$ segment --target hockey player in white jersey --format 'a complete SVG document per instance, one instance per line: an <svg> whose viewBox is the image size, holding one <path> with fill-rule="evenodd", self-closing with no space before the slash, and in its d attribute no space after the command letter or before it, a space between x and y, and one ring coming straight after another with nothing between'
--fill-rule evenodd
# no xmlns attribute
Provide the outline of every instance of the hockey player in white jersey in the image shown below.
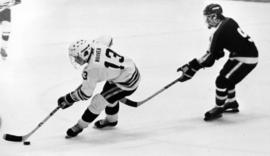
<svg viewBox="0 0 270 156"><path fill-rule="evenodd" d="M11 11L10 7L18 4L21 3L21 0L0 0L0 26L2 31L1 34L0 46L1 46L0 50L0 54L3 59L4 59L8 56L6 51L11 29L10 23L11 21Z"/></svg>
<svg viewBox="0 0 270 156"><path fill-rule="evenodd" d="M138 86L139 85L140 77L139 71L134 63L130 58L120 55L111 49L112 41L113 41L111 37L103 37L90 42L85 40L79 40L71 44L69 48L69 55L72 63L76 66L86 65L83 70L82 75L82 84L75 90L58 99L58 105L63 109L70 107L74 103L81 100L88 100L91 96L92 99L90 104L75 125L67 130L67 138L76 136L92 122L96 119L99 114L105 109L106 118L95 122L96 128L103 128L109 126L116 126L118 122L119 100L134 93ZM106 81L101 92L92 97L92 95L97 83Z"/></svg>

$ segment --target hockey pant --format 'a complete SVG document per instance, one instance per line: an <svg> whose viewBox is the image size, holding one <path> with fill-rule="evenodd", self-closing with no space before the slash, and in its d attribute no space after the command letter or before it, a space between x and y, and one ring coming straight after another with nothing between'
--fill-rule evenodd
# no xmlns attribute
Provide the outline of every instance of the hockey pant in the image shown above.
<svg viewBox="0 0 270 156"><path fill-rule="evenodd" d="M11 11L8 7L7 9L5 9L1 11L0 12L0 23L4 22L2 21L6 21L10 22L11 20Z"/></svg>
<svg viewBox="0 0 270 156"><path fill-rule="evenodd" d="M79 121L79 123L83 128L87 127L89 123L96 119L96 118L101 112L105 107L106 119L110 122L114 122L118 120L119 104L119 100L134 93L136 89L128 91L120 88L115 85L114 83L106 82L101 93L96 95L92 98L91 104L89 106L85 111Z"/></svg>
<svg viewBox="0 0 270 156"><path fill-rule="evenodd" d="M240 82L255 68L257 64L246 64L242 62L240 62L236 60L228 60L224 65L216 79L216 105L220 106L224 104L226 102L232 102L236 100L235 97L236 93L235 92L235 86Z"/></svg>

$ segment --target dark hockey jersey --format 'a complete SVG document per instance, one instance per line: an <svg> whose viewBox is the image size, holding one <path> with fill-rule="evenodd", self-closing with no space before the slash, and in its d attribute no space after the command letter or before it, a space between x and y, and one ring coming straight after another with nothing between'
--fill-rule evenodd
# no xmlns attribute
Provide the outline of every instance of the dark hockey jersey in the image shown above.
<svg viewBox="0 0 270 156"><path fill-rule="evenodd" d="M211 64L213 64L215 60L221 58L219 57L223 57L224 54L223 50L225 49L229 51L229 56L231 59L236 58L257 58L258 56L258 52L256 47L253 41L239 26L236 21L231 18L225 18L220 24L217 29L214 33L210 40L210 46L208 51L201 61L202 66L211 66Z"/></svg>

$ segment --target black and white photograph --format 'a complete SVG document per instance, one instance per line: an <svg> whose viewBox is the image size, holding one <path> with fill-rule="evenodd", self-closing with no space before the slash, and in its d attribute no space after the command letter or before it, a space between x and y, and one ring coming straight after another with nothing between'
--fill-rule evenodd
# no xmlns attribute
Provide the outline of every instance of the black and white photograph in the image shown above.
<svg viewBox="0 0 270 156"><path fill-rule="evenodd" d="M267 92L270 91L270 0L0 0L0 134L0 156L172 156L270 156L270 98Z"/></svg>

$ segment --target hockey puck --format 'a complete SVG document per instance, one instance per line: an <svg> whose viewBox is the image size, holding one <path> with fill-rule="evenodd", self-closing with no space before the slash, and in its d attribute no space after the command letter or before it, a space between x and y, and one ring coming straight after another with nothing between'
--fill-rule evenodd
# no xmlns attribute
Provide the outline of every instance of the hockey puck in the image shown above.
<svg viewBox="0 0 270 156"><path fill-rule="evenodd" d="M30 141L24 141L23 144L26 145L30 145Z"/></svg>

